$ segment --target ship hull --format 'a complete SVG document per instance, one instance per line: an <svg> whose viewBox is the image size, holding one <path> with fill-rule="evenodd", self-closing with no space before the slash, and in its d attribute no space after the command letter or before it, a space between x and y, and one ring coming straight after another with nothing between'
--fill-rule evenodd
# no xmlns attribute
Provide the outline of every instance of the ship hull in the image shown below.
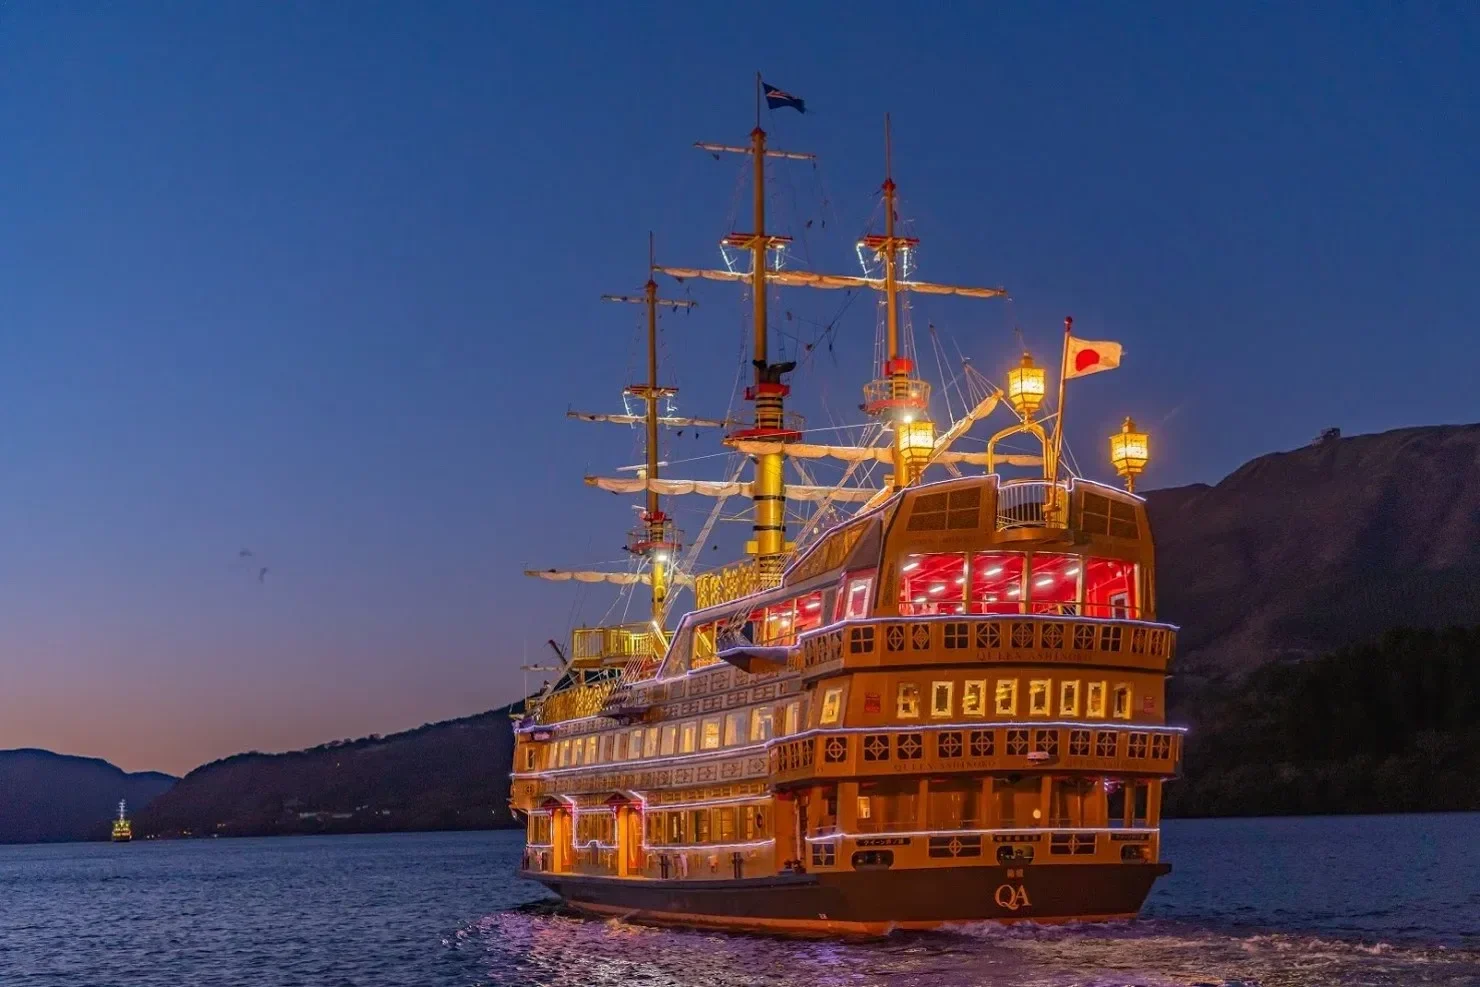
<svg viewBox="0 0 1480 987"><path fill-rule="evenodd" d="M789 874L754 879L667 881L529 872L520 875L545 885L570 906L585 913L640 922L798 935L883 935L893 930L928 930L959 923L1103 921L1136 917L1156 878L1171 871L1167 864L1087 864L1070 866L942 868Z"/></svg>

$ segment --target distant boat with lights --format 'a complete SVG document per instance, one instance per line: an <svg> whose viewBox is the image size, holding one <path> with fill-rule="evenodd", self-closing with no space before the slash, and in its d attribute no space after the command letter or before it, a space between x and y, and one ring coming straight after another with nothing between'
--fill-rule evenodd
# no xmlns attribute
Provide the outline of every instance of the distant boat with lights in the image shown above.
<svg viewBox="0 0 1480 987"><path fill-rule="evenodd" d="M867 935L969 922L1097 920L1134 917L1166 864L1159 861L1161 786L1176 774L1183 732L1165 722L1164 687L1177 629L1157 621L1152 536L1134 481L1148 461L1147 437L1129 420L1108 442L1125 490L1071 474L1062 458L1066 382L1119 364L1120 345L1077 338L1065 319L1055 406L1047 408L1049 375L1026 354L1008 367L1000 388L964 361L942 425L915 356L909 299L923 294L999 299L1005 291L915 280L915 239L897 231L897 192L886 160L881 230L857 241L861 275L819 274L788 267L790 239L767 229L767 162L813 158L770 148L758 120L746 146L698 144L716 156L746 156L754 210L750 230L723 238L724 269L650 266L642 294L605 297L646 309L646 378L626 388L626 413L571 413L574 418L643 428L646 459L631 477L586 479L596 488L645 498L627 546L634 564L626 571L535 570L529 576L649 589L647 620L576 629L548 683L516 723L512 804L528 823L521 872L583 912L647 922L808 935ZM864 385L859 442L822 446L786 406L793 361L772 362L768 294L789 286L874 292L879 299L875 378ZM747 414L704 419L681 416L658 372L658 313L695 303L661 296L656 277L741 283L749 292L752 354ZM719 480L664 477L663 430L721 429L735 467ZM700 555L728 497L748 498L752 538L742 561L704 572ZM698 538L686 545L663 498L692 492L718 498ZM1010 418L974 452L956 449L974 425L1001 410ZM801 101L766 86L771 107L802 109ZM691 588L695 609L676 617L676 596ZM839 464L837 483L817 482L827 461ZM1030 442L1031 452L1004 452L1006 439ZM998 475L1004 466L1030 472L1017 480Z"/></svg>
<svg viewBox="0 0 1480 987"><path fill-rule="evenodd" d="M112 824L111 840L116 843L132 841L132 828L131 823L126 814L126 802L122 799L118 804L118 815Z"/></svg>

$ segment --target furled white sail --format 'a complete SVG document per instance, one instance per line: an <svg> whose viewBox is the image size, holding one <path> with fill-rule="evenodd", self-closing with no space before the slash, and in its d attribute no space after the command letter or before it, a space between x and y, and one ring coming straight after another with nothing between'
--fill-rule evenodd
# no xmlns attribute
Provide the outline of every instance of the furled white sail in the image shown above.
<svg viewBox="0 0 1480 987"><path fill-rule="evenodd" d="M766 281L772 284L830 289L843 289L861 287L884 291L885 279L842 275L824 274L792 270L767 270ZM1005 289L957 286L915 281L896 281L898 289L928 294L949 295L977 298L993 298L1007 295ZM681 280L691 278L748 283L751 279L750 273L708 269L666 267L656 267L655 270Z"/></svg>
<svg viewBox="0 0 1480 987"><path fill-rule="evenodd" d="M695 494L714 497L751 496L752 483L737 482L632 478L616 478L588 476L584 479L587 484L613 493L626 494L641 493L650 490L663 495L678 495ZM844 488L790 484L785 488L788 499L807 501L831 500L856 503L866 501L876 492L868 488Z"/></svg>
<svg viewBox="0 0 1480 987"><path fill-rule="evenodd" d="M585 583L608 583L618 585L651 584L651 578L649 573L581 571L549 569L545 570L525 570L524 574L529 577L545 579L551 581L575 581ZM686 585L692 584L692 577L677 573L670 573L669 578L670 583Z"/></svg>
<svg viewBox="0 0 1480 987"><path fill-rule="evenodd" d="M567 417L589 422L599 422L623 424L640 424L646 422L646 416L641 414L612 414L569 411ZM722 421L698 418L670 416L659 416L658 423L668 427L724 427L726 423Z"/></svg>
<svg viewBox="0 0 1480 987"><path fill-rule="evenodd" d="M742 440L730 444L738 451L746 455L759 455L779 452L791 457L802 458L819 458L828 457L850 462L862 462L872 460L887 463L892 462L892 449L888 446L869 447L820 445L805 443L780 443L750 440ZM974 453L943 451L932 455L931 464L963 463L973 465L985 465L987 461L986 453ZM1042 456L1029 455L1003 454L996 457L998 462L1021 467L1041 466ZM942 448L939 440L936 448Z"/></svg>

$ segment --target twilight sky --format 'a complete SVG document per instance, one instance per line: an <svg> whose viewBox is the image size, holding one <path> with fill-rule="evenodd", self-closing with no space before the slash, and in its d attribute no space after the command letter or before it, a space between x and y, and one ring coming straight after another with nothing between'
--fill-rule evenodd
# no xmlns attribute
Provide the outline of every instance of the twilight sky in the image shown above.
<svg viewBox="0 0 1480 987"><path fill-rule="evenodd" d="M1015 357L1014 327L1051 364L1059 320L1071 313L1081 334L1125 343L1125 368L1072 385L1068 438L1088 473L1104 477L1104 438L1128 412L1151 429L1157 457L1146 486L1215 481L1253 455L1302 444L1328 424L1353 432L1475 419L1480 223L1480 14L1471 4L1349 5L1322 15L1298 5L925 4L782 5L760 26L739 5L161 2L5 3L0 22L0 747L39 746L174 773L240 750L292 748L486 710L519 694L521 657L607 609L609 594L523 579L521 568L617 561L632 509L579 479L636 460L637 435L564 420L566 409L614 410L638 357L637 310L600 305L598 295L640 287L649 228L667 262L709 266L732 222L741 164L693 151L694 139L741 143L753 121L752 72L807 99L810 112L767 115L776 145L818 152L821 164L779 169L771 196L778 227L798 234L798 265L856 273L851 242L869 221L881 173L881 114L894 113L895 170L927 278L1009 287L1013 302L920 302L947 347L997 379ZM792 293L773 304L784 350L822 339L796 377L797 405L814 425L851 422L874 343L873 304ZM666 285L701 306L665 321L664 356L686 412L723 415L738 367L745 318L735 289ZM669 449L673 475L717 476L725 464L714 436L685 436ZM695 532L708 503L682 505L681 524Z"/></svg>

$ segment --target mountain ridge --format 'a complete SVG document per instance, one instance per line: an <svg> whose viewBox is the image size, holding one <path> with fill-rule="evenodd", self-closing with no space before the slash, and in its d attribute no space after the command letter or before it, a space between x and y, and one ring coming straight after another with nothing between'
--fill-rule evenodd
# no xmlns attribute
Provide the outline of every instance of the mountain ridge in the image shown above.
<svg viewBox="0 0 1480 987"><path fill-rule="evenodd" d="M56 842L107 838L118 800L127 800L133 812L140 811L175 784L177 779L161 772L126 772L102 758L62 754L38 748L20 748L0 751L0 843Z"/></svg>
<svg viewBox="0 0 1480 987"><path fill-rule="evenodd" d="M1243 675L1266 661L1306 657L1372 639L1395 627L1433 628L1480 623L1480 562L1468 550L1480 537L1480 424L1413 427L1321 441L1299 449L1266 454L1241 466L1215 485L1196 484L1150 491L1145 495L1157 549L1158 615L1182 626L1175 669L1180 675Z"/></svg>

